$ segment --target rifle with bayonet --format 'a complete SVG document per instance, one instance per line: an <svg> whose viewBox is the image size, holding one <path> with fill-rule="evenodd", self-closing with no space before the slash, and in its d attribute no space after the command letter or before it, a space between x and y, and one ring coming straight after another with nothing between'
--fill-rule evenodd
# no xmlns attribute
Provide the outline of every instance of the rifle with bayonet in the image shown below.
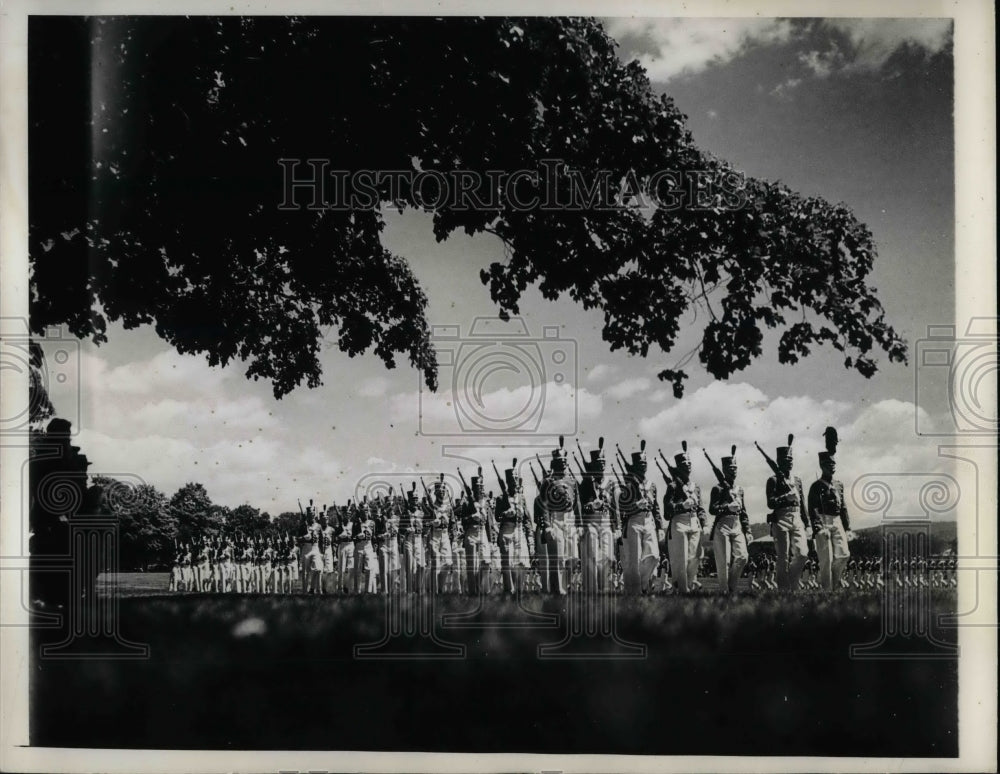
<svg viewBox="0 0 1000 774"><path fill-rule="evenodd" d="M703 447L703 453L709 463L721 489L724 493L728 494L731 489L730 485L723 472L718 468L705 449ZM713 514L713 520L709 535L709 540L714 540L718 516ZM733 452L735 453L735 446L733 446Z"/></svg>

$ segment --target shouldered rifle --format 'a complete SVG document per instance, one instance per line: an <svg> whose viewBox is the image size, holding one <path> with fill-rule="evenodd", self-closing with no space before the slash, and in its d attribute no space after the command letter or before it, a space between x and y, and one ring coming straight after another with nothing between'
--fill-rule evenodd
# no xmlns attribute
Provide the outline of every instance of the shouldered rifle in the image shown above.
<svg viewBox="0 0 1000 774"><path fill-rule="evenodd" d="M755 440L754 445L762 455L775 476L780 480L784 481L784 476L776 462L769 456L759 444Z"/></svg>
<svg viewBox="0 0 1000 774"><path fill-rule="evenodd" d="M623 467L623 473L627 464L627 460L621 450L620 445L616 442L615 446L616 448L616 459L620 462L618 463Z"/></svg>
<svg viewBox="0 0 1000 774"><path fill-rule="evenodd" d="M659 462L654 456L654 461L662 476L666 485L669 486L672 484L672 479L659 463Z"/></svg>
<svg viewBox="0 0 1000 774"><path fill-rule="evenodd" d="M658 448L658 452L660 456L663 460L666 466L666 468L672 480L677 477L677 473L676 468L673 467L663 453L662 449Z"/></svg>
<svg viewBox="0 0 1000 774"><path fill-rule="evenodd" d="M459 467L458 473L465 492L467 496L471 501L473 497L472 491L465 480L464 477Z"/></svg>
<svg viewBox="0 0 1000 774"><path fill-rule="evenodd" d="M722 471L718 468L705 449L703 447L703 452L711 467L720 487L724 492L728 493L732 490ZM715 535L716 527L719 517L714 515L712 526L710 530L709 539L713 540ZM734 451L735 454L735 446Z"/></svg>
<svg viewBox="0 0 1000 774"><path fill-rule="evenodd" d="M536 459L540 467L543 483L547 479L548 473L545 468L545 467L538 454L536 452Z"/></svg>
<svg viewBox="0 0 1000 774"><path fill-rule="evenodd" d="M704 455L709 462L713 472L720 486L727 491L731 488L722 471L718 468L705 449L703 448Z"/></svg>
<svg viewBox="0 0 1000 774"><path fill-rule="evenodd" d="M500 490L503 496L507 497L508 495L505 482L501 476L495 464L495 461L491 459L491 464L493 468L499 484Z"/></svg>
<svg viewBox="0 0 1000 774"><path fill-rule="evenodd" d="M535 472L534 468L529 461L529 468L533 477L537 489L541 488L541 483L538 477Z"/></svg>
<svg viewBox="0 0 1000 774"><path fill-rule="evenodd" d="M583 479L586 479L587 475L586 471L583 465L580 461L576 456L575 451L572 455L574 460L575 461ZM581 454L582 457L582 451Z"/></svg>

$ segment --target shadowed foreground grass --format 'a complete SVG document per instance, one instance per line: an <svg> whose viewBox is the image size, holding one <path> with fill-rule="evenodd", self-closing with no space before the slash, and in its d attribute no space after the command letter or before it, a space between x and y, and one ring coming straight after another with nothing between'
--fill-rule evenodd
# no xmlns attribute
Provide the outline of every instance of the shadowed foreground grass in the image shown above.
<svg viewBox="0 0 1000 774"><path fill-rule="evenodd" d="M952 756L957 754L957 662L952 659L851 660L850 645L877 641L882 627L882 598L873 594L770 594L727 599L715 595L614 599L613 613L590 610L599 620L614 621L615 636L573 627L583 610L562 599L533 597L523 604L490 598L478 612L475 599L445 597L421 604L411 599L389 610L385 599L194 595L124 598L120 602L122 636L151 646L145 661L65 661L36 659L32 689L32 744L95 747L317 749L585 753ZM929 599L937 613L954 609L954 591L934 591ZM916 655L929 652L923 640L904 643ZM953 644L954 630L934 633ZM53 640L54 634L39 631L35 641Z"/></svg>

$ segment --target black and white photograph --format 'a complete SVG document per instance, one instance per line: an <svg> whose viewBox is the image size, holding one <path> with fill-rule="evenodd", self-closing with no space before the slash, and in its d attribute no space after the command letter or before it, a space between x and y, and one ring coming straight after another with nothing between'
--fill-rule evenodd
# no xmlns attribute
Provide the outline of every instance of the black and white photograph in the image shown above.
<svg viewBox="0 0 1000 774"><path fill-rule="evenodd" d="M2 368L0 570L4 771L996 771L997 383L994 10L990 4L744 4L545 7L223 3L153 7L124 3L21 4L1 19Z"/></svg>

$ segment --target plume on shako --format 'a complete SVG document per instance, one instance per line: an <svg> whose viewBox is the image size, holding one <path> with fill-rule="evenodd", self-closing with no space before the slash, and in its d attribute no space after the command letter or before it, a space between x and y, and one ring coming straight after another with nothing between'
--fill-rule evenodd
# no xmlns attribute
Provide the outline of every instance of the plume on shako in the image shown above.
<svg viewBox="0 0 1000 774"><path fill-rule="evenodd" d="M731 455L721 459L721 466L723 470L737 470L736 457L736 445L732 445L731 450Z"/></svg>
<svg viewBox="0 0 1000 774"><path fill-rule="evenodd" d="M635 473L640 470L644 473L647 467L647 461L645 452L646 444L645 438L640 441L640 448L638 452L633 452L631 455L631 461L629 468L631 473Z"/></svg>
<svg viewBox="0 0 1000 774"><path fill-rule="evenodd" d="M824 431L825 447L825 451L821 451L818 456L820 465L822 466L834 462L839 439L836 429L832 427L827 427Z"/></svg>
<svg viewBox="0 0 1000 774"><path fill-rule="evenodd" d="M485 483L483 476L482 466L477 468L477 475L471 478L471 488L474 494L478 497L483 495L484 491Z"/></svg>
<svg viewBox="0 0 1000 774"><path fill-rule="evenodd" d="M832 457L836 455L837 448L839 441L839 437L835 428L831 427L827 427L824 431L823 435L825 440L826 452Z"/></svg>
<svg viewBox="0 0 1000 774"><path fill-rule="evenodd" d="M794 434L789 434L787 438L787 446L779 446L776 450L776 456L779 463L786 460L791 461L793 458L792 446L794 438Z"/></svg>
<svg viewBox="0 0 1000 774"><path fill-rule="evenodd" d="M561 471L566 469L567 463L567 453L564 447L565 443L565 439L563 435L559 435L559 447L552 451L551 470L556 471Z"/></svg>
<svg viewBox="0 0 1000 774"><path fill-rule="evenodd" d="M517 473L517 458L512 459L512 467L504 470L505 481L509 492L516 491L520 483L520 478Z"/></svg>
<svg viewBox="0 0 1000 774"><path fill-rule="evenodd" d="M434 492L436 496L444 496L445 491L444 474L440 473L438 479L433 482Z"/></svg>
<svg viewBox="0 0 1000 774"><path fill-rule="evenodd" d="M604 472L606 464L604 449L604 437L599 437L598 444L598 449L590 451L590 458L587 467L590 472Z"/></svg>
<svg viewBox="0 0 1000 774"><path fill-rule="evenodd" d="M674 455L675 463L676 467L681 465L690 464L690 458L688 452L688 445L686 440L682 440L682 451Z"/></svg>

